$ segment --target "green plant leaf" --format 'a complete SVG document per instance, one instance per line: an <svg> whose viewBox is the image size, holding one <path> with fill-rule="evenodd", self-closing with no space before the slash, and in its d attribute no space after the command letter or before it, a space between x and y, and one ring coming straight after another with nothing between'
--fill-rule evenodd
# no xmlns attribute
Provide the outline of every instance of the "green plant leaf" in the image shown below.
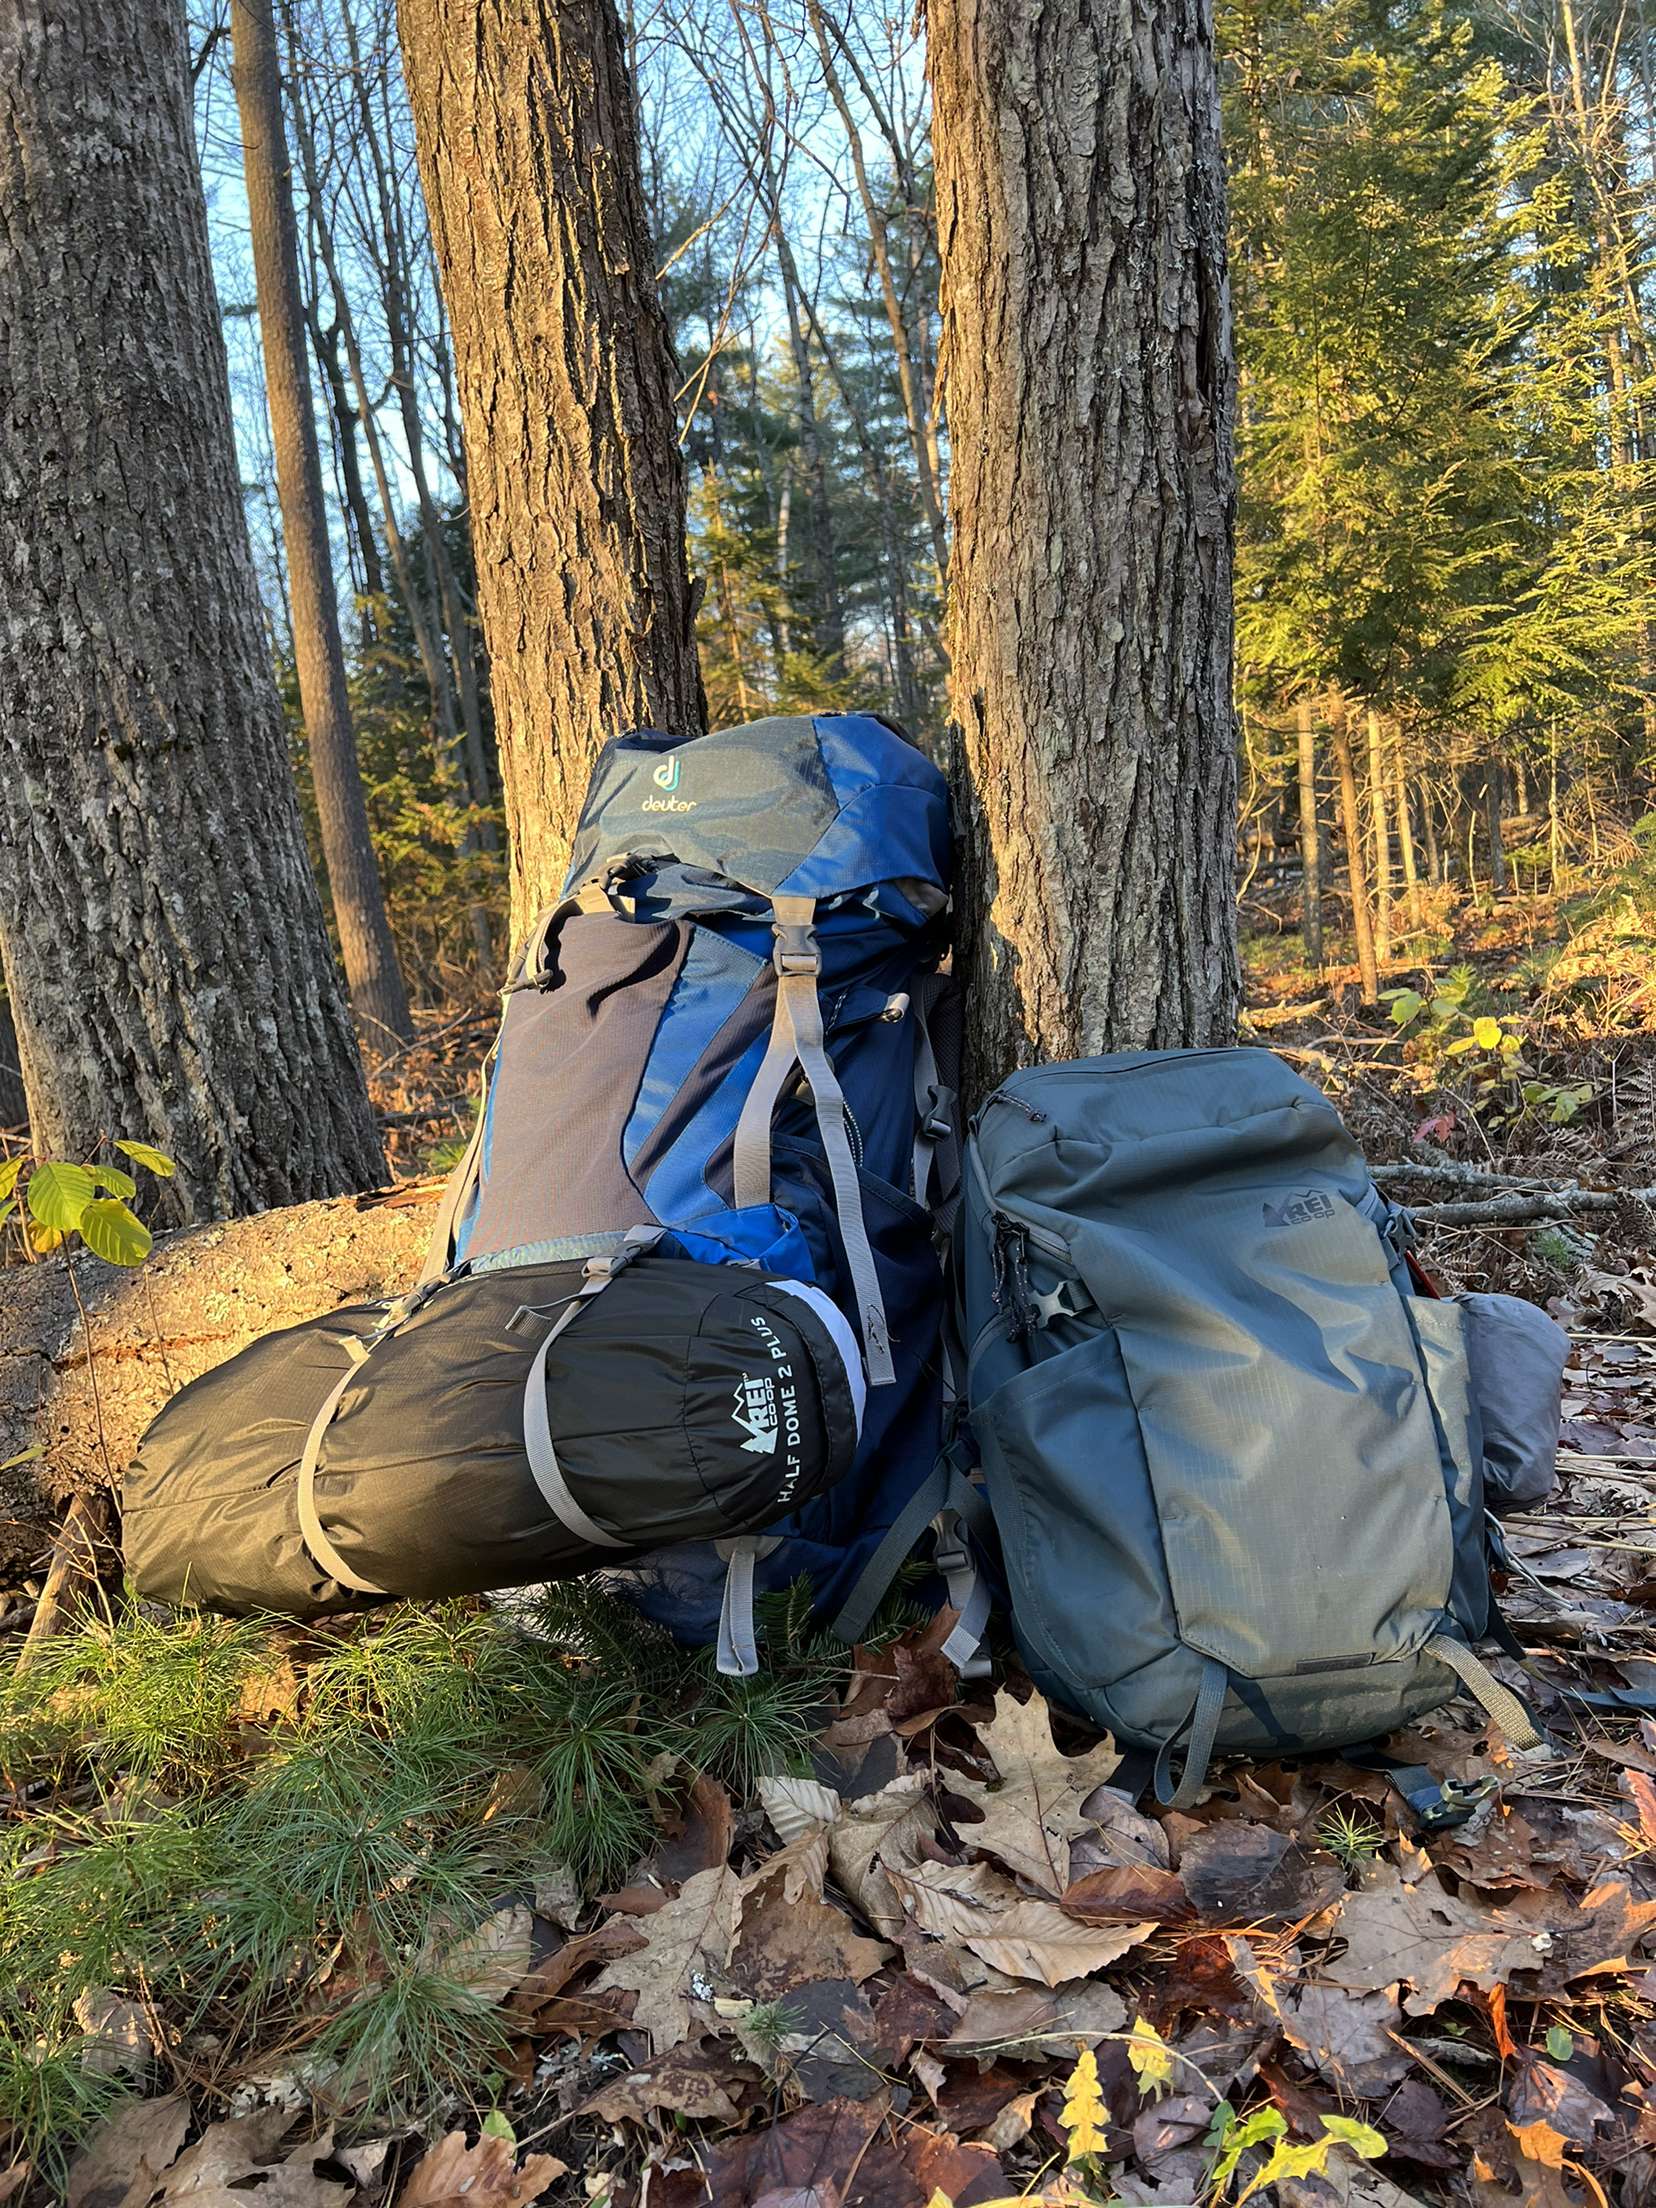
<svg viewBox="0 0 1656 2208"><path fill-rule="evenodd" d="M1387 2143L1382 2133L1374 2127L1357 2119L1340 2115L1323 2115L1320 2119L1326 2134L1347 2147L1364 2160L1375 2160L1387 2153Z"/></svg>
<svg viewBox="0 0 1656 2208"><path fill-rule="evenodd" d="M1485 1014L1476 1019L1473 1026L1473 1039L1478 1047L1485 1050L1493 1050L1499 1048L1502 1042L1502 1031L1499 1021Z"/></svg>
<svg viewBox="0 0 1656 2208"><path fill-rule="evenodd" d="M26 1199L31 1216L42 1226L62 1234L78 1229L82 1213L95 1195L96 1184L89 1168L78 1164L50 1161L38 1165L27 1182Z"/></svg>
<svg viewBox="0 0 1656 2208"><path fill-rule="evenodd" d="M1573 2054L1575 2049L1574 2038L1570 2031L1561 2025L1553 2024L1544 2036L1547 2053L1557 2062L1567 2061Z"/></svg>
<svg viewBox="0 0 1656 2208"><path fill-rule="evenodd" d="M1448 1045L1446 1055L1461 1055L1472 1051L1479 1047L1475 1036L1463 1036Z"/></svg>
<svg viewBox="0 0 1656 2208"><path fill-rule="evenodd" d="M103 1197L90 1200L81 1212L78 1224L82 1240L94 1254L112 1264L129 1267L142 1263L151 1250L153 1238L150 1231L119 1197Z"/></svg>
<svg viewBox="0 0 1656 2208"><path fill-rule="evenodd" d="M9 1196L14 1189L20 1174L28 1161L28 1153L20 1153L0 1164L0 1197Z"/></svg>
<svg viewBox="0 0 1656 2208"><path fill-rule="evenodd" d="M130 1198L136 1194L137 1184L134 1178L120 1169L94 1162L88 1169L96 1183L111 1194L121 1198Z"/></svg>
<svg viewBox="0 0 1656 2208"><path fill-rule="evenodd" d="M138 1165L162 1177L172 1177L176 1171L175 1161L160 1149L141 1141L119 1139L113 1144L117 1150Z"/></svg>
<svg viewBox="0 0 1656 2208"><path fill-rule="evenodd" d="M1424 1001L1420 993L1411 989L1401 989L1387 993L1391 1001L1390 1017L1395 1025L1402 1027L1411 1023L1419 1014L1423 1008Z"/></svg>
<svg viewBox="0 0 1656 2208"><path fill-rule="evenodd" d="M1222 2192L1245 2152L1268 2139L1278 2139L1287 2129L1286 2118L1273 2106L1267 2105L1240 2122L1228 2127L1222 2139L1220 2156L1210 2174L1209 2183L1215 2192Z"/></svg>
<svg viewBox="0 0 1656 2208"><path fill-rule="evenodd" d="M36 1444L22 1451L0 1463L0 1472L8 1471L26 1463L36 1461L45 1455L45 1448L43 1444Z"/></svg>
<svg viewBox="0 0 1656 2208"><path fill-rule="evenodd" d="M492 2108L483 2120L479 2129L483 2135L502 2139L510 2146L516 2146L516 2132L510 2120L500 2108Z"/></svg>

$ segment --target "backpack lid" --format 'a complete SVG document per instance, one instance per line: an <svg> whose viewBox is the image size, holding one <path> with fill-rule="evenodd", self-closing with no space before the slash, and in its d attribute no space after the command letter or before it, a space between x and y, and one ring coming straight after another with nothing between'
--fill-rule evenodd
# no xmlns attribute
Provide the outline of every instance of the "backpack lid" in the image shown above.
<svg viewBox="0 0 1656 2208"><path fill-rule="evenodd" d="M613 740L598 753L574 841L566 897L615 857L667 858L702 867L767 898L779 892L823 900L877 887L893 893L879 903L918 923L942 908L950 878L948 799L943 775L925 756L887 725L868 714L768 718L686 740L648 729Z"/></svg>

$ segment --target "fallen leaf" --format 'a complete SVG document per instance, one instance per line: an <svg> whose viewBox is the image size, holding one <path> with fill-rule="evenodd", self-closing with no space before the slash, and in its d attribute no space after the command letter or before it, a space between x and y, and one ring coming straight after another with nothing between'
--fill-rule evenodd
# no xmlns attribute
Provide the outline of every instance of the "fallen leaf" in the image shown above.
<svg viewBox="0 0 1656 2208"><path fill-rule="evenodd" d="M1067 1916L1055 1903L1027 1900L1016 1903L997 1917L992 1928L967 1937L964 1944L993 1967L1013 1977L1027 1978L1053 1989L1073 1979L1091 1977L1156 1931L1155 1923L1098 1926L1084 1925Z"/></svg>
<svg viewBox="0 0 1656 2208"><path fill-rule="evenodd" d="M1336 1985L1306 1983L1281 1996L1279 2011L1285 2036L1338 2091L1364 2099L1382 2095L1409 2073L1412 2058L1391 2039L1402 2021L1396 1994L1383 1988L1359 1995Z"/></svg>
<svg viewBox="0 0 1656 2208"><path fill-rule="evenodd" d="M772 2000L811 1980L842 1978L859 1984L876 1971L892 1952L888 1943L860 1935L846 1912L811 1891L802 1888L791 1894L786 1876L767 1877L764 1866L739 1889L740 1938L728 1960L731 1983L756 1999ZM798 1847L827 1844L821 1832L793 1844Z"/></svg>
<svg viewBox="0 0 1656 2208"><path fill-rule="evenodd" d="M170 2167L160 2197L167 2204L187 2202L194 2208L243 2208L255 2193L260 2208L345 2208L356 2192L355 2184L319 2176L316 2165L329 2157L332 2143L331 2131L300 2144L279 2160L280 2148L297 2120L294 2111L276 2107L214 2124Z"/></svg>
<svg viewBox="0 0 1656 2208"><path fill-rule="evenodd" d="M761 1777L758 1782L758 1793L768 1819L785 1845L815 1828L832 1824L839 1816L841 1798L819 1780L784 1775Z"/></svg>
<svg viewBox="0 0 1656 2208"><path fill-rule="evenodd" d="M744 1882L744 1896L757 1897L774 1883L788 1905L821 1898L828 1868L828 1826L812 1825L761 1864Z"/></svg>
<svg viewBox="0 0 1656 2208"><path fill-rule="evenodd" d="M1188 1918L1192 1912L1191 1901L1181 1876L1170 1871L1146 1864L1104 1866L1073 1882L1059 1898L1065 1913L1090 1923L1152 1919L1163 1924Z"/></svg>
<svg viewBox="0 0 1656 2208"><path fill-rule="evenodd" d="M32 2173L32 2165L27 2161L17 2161L0 2173L0 2208L15 2197L28 2182Z"/></svg>
<svg viewBox="0 0 1656 2208"><path fill-rule="evenodd" d="M1022 1704L1004 1689L997 1694L994 1715L979 1735L1000 1777L995 1787L972 1777L951 1778L951 1787L982 1811L982 1823L961 1828L961 1838L1050 1895L1060 1894L1071 1883L1070 1842L1092 1827L1080 1806L1085 1797L1112 1777L1122 1761L1109 1740L1075 1759L1061 1754L1053 1740L1049 1708L1039 1692Z"/></svg>
<svg viewBox="0 0 1656 2208"><path fill-rule="evenodd" d="M824 1979L799 1985L788 1994L782 2007L787 2027L776 2052L802 2098L818 2102L842 2098L865 2100L884 2093L887 2080L867 2052L875 2036L875 2017L864 1995L847 1979Z"/></svg>
<svg viewBox="0 0 1656 2208"><path fill-rule="evenodd" d="M732 1844L734 1821L730 1797L715 1779L699 1774L692 1784L685 1819L680 1831L658 1849L650 1867L656 1880L676 1888L704 1870L718 1868L726 1862Z"/></svg>
<svg viewBox="0 0 1656 2208"><path fill-rule="evenodd" d="M690 2035L694 2013L691 2002L712 1998L715 1977L722 1976L728 1966L742 1907L742 1884L726 1865L693 1874L680 1893L661 1910L635 1923L642 1937L636 1948L609 1962L591 1990L595 1996L618 1990L636 1992L633 2027L648 2034L655 2054L663 2054Z"/></svg>
<svg viewBox="0 0 1656 2208"><path fill-rule="evenodd" d="M639 1951L647 1944L645 1932L636 1922L613 1918L589 1932L572 1937L528 1973L513 1994L509 2006L512 2016L532 2017L544 2003L561 1994L581 1971L599 1962L609 1962Z"/></svg>
<svg viewBox="0 0 1656 2208"><path fill-rule="evenodd" d="M128 2103L100 2124L69 2168L65 2197L68 2208L141 2208L178 2155L191 2121L190 2103L180 2094Z"/></svg>
<svg viewBox="0 0 1656 2208"><path fill-rule="evenodd" d="M155 2056L155 2047L148 2020L138 2005L115 1994L111 1989L100 1987L85 1990L74 2003L74 2017L85 2035L80 2060L86 2069L104 2077L130 2076L145 2071Z"/></svg>
<svg viewBox="0 0 1656 2208"><path fill-rule="evenodd" d="M1179 1876L1197 1913L1208 1920L1238 1924L1301 1921L1319 1913L1340 1899L1345 1890L1344 1872L1332 1856L1265 1825L1221 1818L1191 1837L1180 1853Z"/></svg>
<svg viewBox="0 0 1656 2208"><path fill-rule="evenodd" d="M610 2078L577 2112L613 2123L628 2121L644 2125L651 2114L661 2110L691 2118L735 2122L741 2113L731 2088L758 2081L758 2072L736 2060L728 2046L709 2039L687 2041L637 2069Z"/></svg>
<svg viewBox="0 0 1656 2208"><path fill-rule="evenodd" d="M1580 2078L1526 2050L1521 2054L1507 2102L1507 2115L1515 2133L1542 2122L1578 2148L1591 2145L1597 2131L1616 2122L1616 2110Z"/></svg>
<svg viewBox="0 0 1656 2208"><path fill-rule="evenodd" d="M1410 2078L1391 2095L1379 2117L1389 2139L1391 2154L1428 2169L1449 2170L1460 2168L1463 2155L1446 2137L1451 2113L1439 2094L1422 2079Z"/></svg>
<svg viewBox="0 0 1656 2208"><path fill-rule="evenodd" d="M464 2131L447 2133L415 2166L398 2196L398 2208L522 2208L539 2199L553 2181L567 2172L567 2166L548 2154L529 2154L519 2167L514 2142L485 2131L473 2145L468 2145ZM267 2197L262 2191L255 2197L262 2208Z"/></svg>
<svg viewBox="0 0 1656 2208"><path fill-rule="evenodd" d="M843 2208L885 2114L881 2104L838 2100L803 2109L764 2129L711 2148L707 2156L706 2195L714 2208L753 2208L762 2200L771 2208Z"/></svg>
<svg viewBox="0 0 1656 2208"><path fill-rule="evenodd" d="M983 2143L963 2143L951 2134L908 2123L893 2138L876 2141L846 2196L854 2208L918 2208L940 2196L954 2208L967 2208L1004 2199L1011 2187L991 2147Z"/></svg>
<svg viewBox="0 0 1656 2208"><path fill-rule="evenodd" d="M464 1987L485 2001L501 2002L518 1988L530 1971L533 1948L533 1915L527 1904L517 1903L491 1914L479 1924L456 1931L452 1925L435 1932L426 1942L420 1960L433 1974Z"/></svg>
<svg viewBox="0 0 1656 2208"><path fill-rule="evenodd" d="M1337 1927L1345 1948L1321 1963L1322 1978L1361 1993L1406 1983L1413 1990L1403 2005L1410 2014L1428 2014L1468 1982L1487 1991L1540 1961L1531 1933L1502 1913L1474 1906L1461 1896L1450 1895L1433 1872L1409 1884L1390 1863L1378 1863L1366 1887L1347 1896Z"/></svg>
<svg viewBox="0 0 1656 2208"><path fill-rule="evenodd" d="M921 1844L935 1834L938 1818L922 1773L903 1774L872 1795L847 1803L828 1831L828 1845L832 1875L876 1932L887 1938L895 1936L903 1921L903 1910L888 1873L888 1865L902 1866L916 1860Z"/></svg>
<svg viewBox="0 0 1656 2208"><path fill-rule="evenodd" d="M973 1933L992 1927L999 1915L1018 1900L1017 1888L1003 1873L984 1863L955 1865L924 1862L903 1870L889 1866L887 1875L903 1907L922 1930L945 1941L964 1941Z"/></svg>

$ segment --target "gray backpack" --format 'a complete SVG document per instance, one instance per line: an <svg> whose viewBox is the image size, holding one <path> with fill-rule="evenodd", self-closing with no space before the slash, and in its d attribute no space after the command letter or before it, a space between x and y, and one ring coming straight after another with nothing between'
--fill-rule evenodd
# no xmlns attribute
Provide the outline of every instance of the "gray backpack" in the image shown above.
<svg viewBox="0 0 1656 2208"><path fill-rule="evenodd" d="M851 1636L930 1507L960 1620L949 1652L964 1660L982 1627L988 1601L971 1576L971 1534L1001 1557L1016 1637L1030 1673L1048 1694L1157 1756L1156 1788L1164 1801L1193 1800L1216 1748L1270 1754L1346 1746L1390 1732L1468 1687L1519 1746L1537 1740L1523 1705L1478 1659L1475 1644L1504 1634L1489 1586L1487 1510L1551 1485L1565 1338L1547 1315L1511 1298L1439 1299L1408 1261L1408 1216L1382 1197L1332 1104L1268 1051L1233 1049L1119 1055L1019 1071L985 1101L974 1126L955 1247L966 1417L960 1441L837 1623ZM1478 1371L1488 1350L1502 1442L1487 1461Z"/></svg>

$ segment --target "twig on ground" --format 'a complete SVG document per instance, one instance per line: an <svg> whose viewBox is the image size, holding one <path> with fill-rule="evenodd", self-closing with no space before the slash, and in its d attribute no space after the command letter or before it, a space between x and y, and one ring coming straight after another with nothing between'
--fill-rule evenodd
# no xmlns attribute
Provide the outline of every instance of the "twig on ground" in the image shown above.
<svg viewBox="0 0 1656 2208"><path fill-rule="evenodd" d="M31 1622L17 1657L15 1670L20 1673L29 1668L43 1643L58 1628L66 1596L77 1573L95 1578L97 1570L97 1527L92 1499L78 1495L71 1501L54 1542L50 1567Z"/></svg>

